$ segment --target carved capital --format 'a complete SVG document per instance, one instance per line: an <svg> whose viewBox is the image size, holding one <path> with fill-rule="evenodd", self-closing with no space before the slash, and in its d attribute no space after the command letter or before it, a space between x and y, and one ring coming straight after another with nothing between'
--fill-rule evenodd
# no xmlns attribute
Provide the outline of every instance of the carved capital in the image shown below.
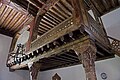
<svg viewBox="0 0 120 80"><path fill-rule="evenodd" d="M96 52L97 51L95 45L93 41L89 39L83 41L82 42L75 45L74 45L72 49L75 51L76 51L77 55L80 55L84 53L85 51L90 50L89 48L91 48L92 51Z"/></svg>
<svg viewBox="0 0 120 80"><path fill-rule="evenodd" d="M92 41L88 39L89 40L86 40L74 46L73 48L76 52L78 56L78 57L82 62L84 69L85 67L86 79L89 80L97 80L95 72L95 62L94 64L96 57L96 50L97 52L94 42L92 42Z"/></svg>

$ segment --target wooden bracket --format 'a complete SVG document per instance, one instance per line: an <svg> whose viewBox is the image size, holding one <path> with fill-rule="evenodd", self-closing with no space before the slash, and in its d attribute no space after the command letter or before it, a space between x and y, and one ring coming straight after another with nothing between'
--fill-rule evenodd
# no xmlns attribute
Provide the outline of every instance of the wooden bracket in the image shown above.
<svg viewBox="0 0 120 80"><path fill-rule="evenodd" d="M29 63L28 64L28 65L30 73L30 79L33 80L37 80L38 73L40 70L41 64L36 62L33 63L33 62Z"/></svg>

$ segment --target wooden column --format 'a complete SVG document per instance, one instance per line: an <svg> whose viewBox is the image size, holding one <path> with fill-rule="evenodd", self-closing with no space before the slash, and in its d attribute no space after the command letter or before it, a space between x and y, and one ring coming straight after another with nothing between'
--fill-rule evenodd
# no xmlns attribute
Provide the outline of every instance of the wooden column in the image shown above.
<svg viewBox="0 0 120 80"><path fill-rule="evenodd" d="M35 31L34 27L35 29L35 19L33 19L29 25L30 27L30 32L29 30L30 34L29 32L29 37L26 47L26 52L30 50L30 46L32 41L37 38L37 31Z"/></svg>
<svg viewBox="0 0 120 80"><path fill-rule="evenodd" d="M74 49L78 56L81 61L82 59L82 63L85 70L86 76L86 80L97 80L95 70L95 66L96 52L96 48L94 44L91 40L87 39L89 40L83 41L83 42L76 45L75 45L73 49Z"/></svg>
<svg viewBox="0 0 120 80"><path fill-rule="evenodd" d="M30 80L37 80L37 77L40 70L41 64L36 62L33 63L33 62L29 63L28 64L28 65L30 73Z"/></svg>

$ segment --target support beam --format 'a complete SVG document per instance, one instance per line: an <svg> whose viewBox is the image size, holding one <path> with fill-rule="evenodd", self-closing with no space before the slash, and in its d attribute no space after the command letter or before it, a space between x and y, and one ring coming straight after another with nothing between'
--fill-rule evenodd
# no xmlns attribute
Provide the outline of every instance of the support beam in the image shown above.
<svg viewBox="0 0 120 80"><path fill-rule="evenodd" d="M75 25L79 26L81 24L86 24L84 25L88 26L88 22L87 15L84 3L84 0L71 0L72 5L74 9L72 12L73 14L74 19L73 17L74 20L75 21L73 21Z"/></svg>
<svg viewBox="0 0 120 80"><path fill-rule="evenodd" d="M85 70L86 76L86 80L97 80L95 70L95 62L94 64L96 57L96 48L94 44L91 40L86 40L84 41L83 42L83 43L78 44L73 47L73 48L77 54L80 60L82 60L82 63Z"/></svg>
<svg viewBox="0 0 120 80"><path fill-rule="evenodd" d="M32 63L34 62L30 62L29 64L28 62L28 65L30 73L30 80L37 80L38 73L40 70L41 64L36 62Z"/></svg>
<svg viewBox="0 0 120 80"><path fill-rule="evenodd" d="M38 31L38 27L36 27L37 23L37 21L35 26L35 19L32 20L34 21L30 21L32 22L28 25L30 25L30 29L29 38L27 43L26 52L30 50L31 42L37 38Z"/></svg>

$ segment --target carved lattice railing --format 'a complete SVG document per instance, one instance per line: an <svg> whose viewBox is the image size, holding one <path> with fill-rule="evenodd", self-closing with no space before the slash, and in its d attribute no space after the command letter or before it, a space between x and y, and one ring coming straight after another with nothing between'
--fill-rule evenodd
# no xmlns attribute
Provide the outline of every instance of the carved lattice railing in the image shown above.
<svg viewBox="0 0 120 80"><path fill-rule="evenodd" d="M108 36L108 37L110 40L112 50L115 51L116 54L120 56L120 40L118 40L114 38Z"/></svg>

